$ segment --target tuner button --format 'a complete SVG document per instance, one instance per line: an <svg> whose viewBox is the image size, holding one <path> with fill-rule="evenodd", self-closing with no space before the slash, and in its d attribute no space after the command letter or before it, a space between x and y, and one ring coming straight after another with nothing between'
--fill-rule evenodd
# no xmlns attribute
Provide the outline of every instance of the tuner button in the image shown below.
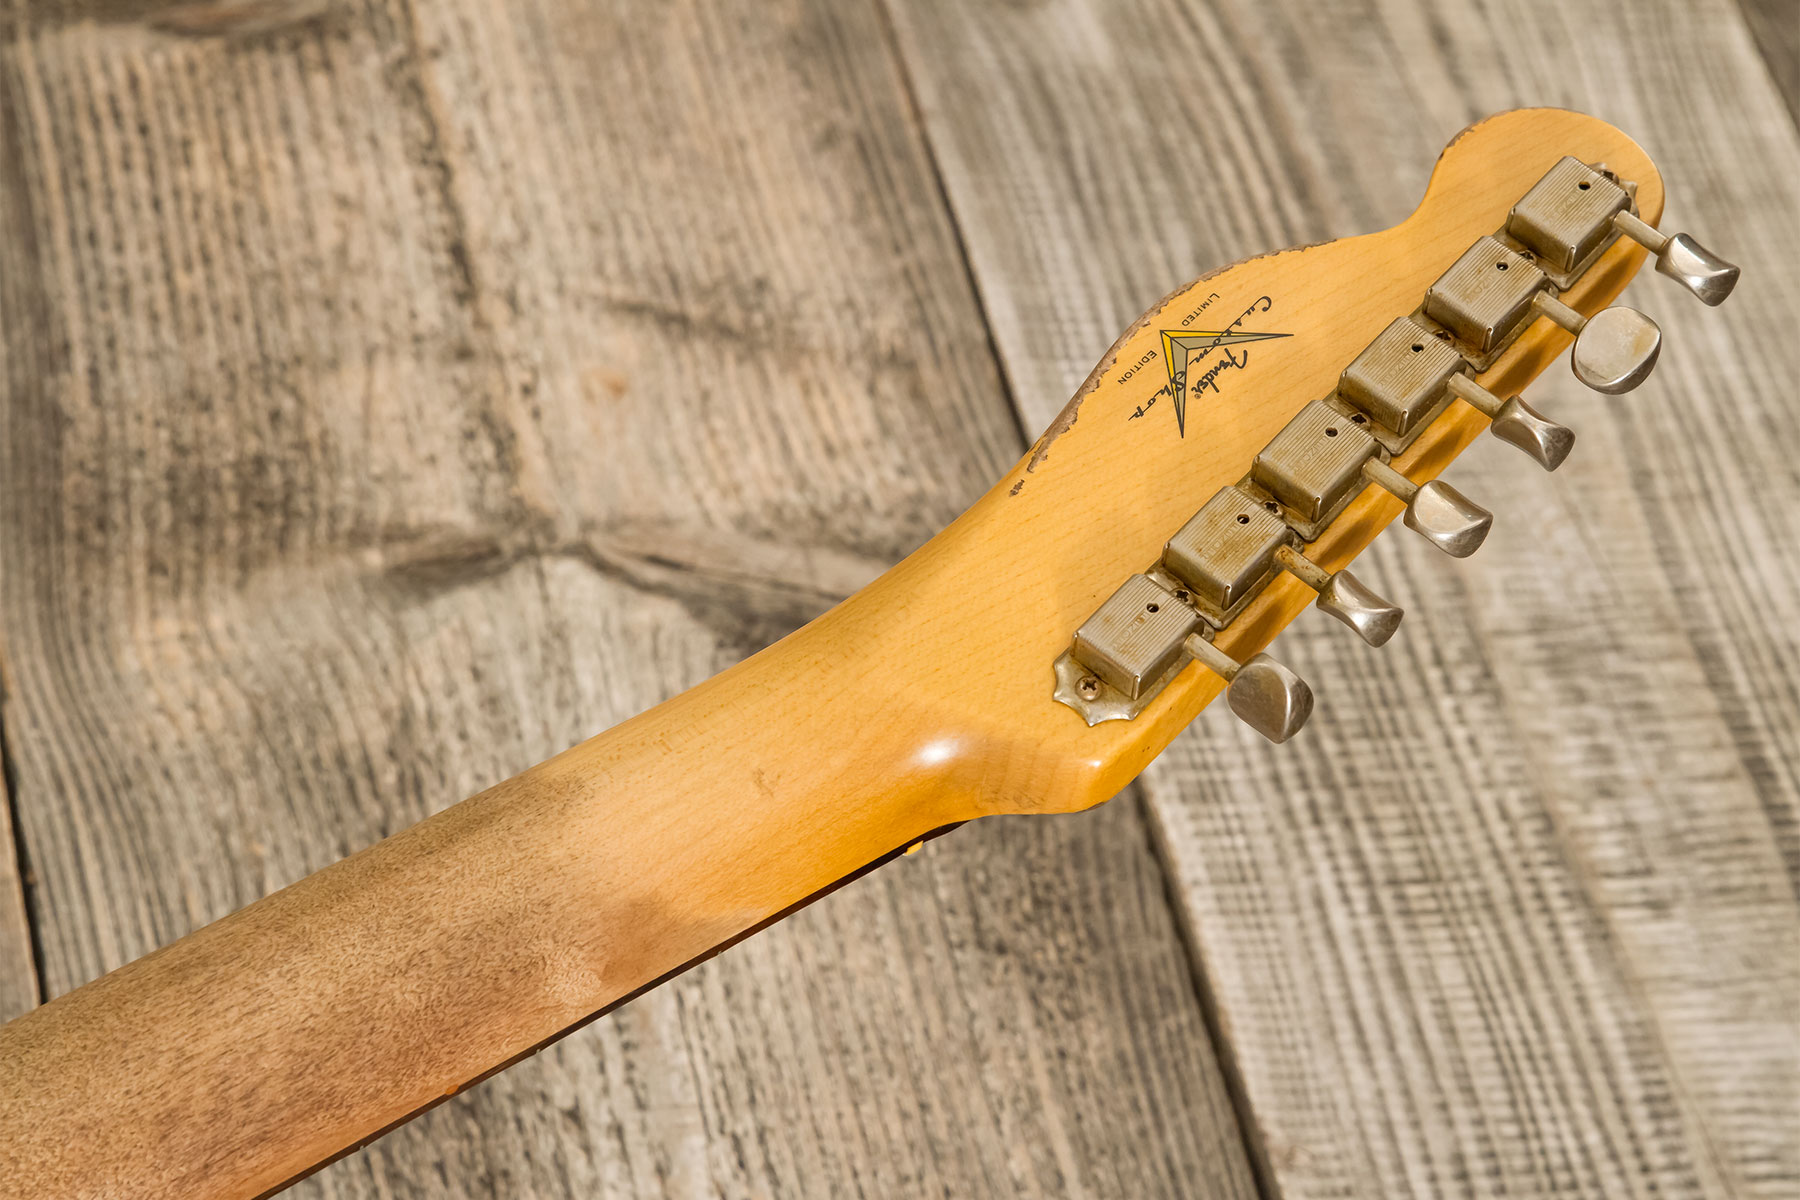
<svg viewBox="0 0 1800 1200"><path fill-rule="evenodd" d="M1434 480L1421 486L1406 511L1404 524L1453 557L1463 558L1473 554L1483 543L1491 528L1493 518L1492 513L1477 505L1450 485Z"/></svg>
<svg viewBox="0 0 1800 1200"><path fill-rule="evenodd" d="M1591 388L1607 394L1618 394L1635 388L1649 375L1662 348L1660 329L1652 319L1637 310L1621 306L1605 309L1590 320L1545 291L1533 297L1533 308L1576 337L1570 363L1578 379Z"/></svg>
<svg viewBox="0 0 1800 1200"><path fill-rule="evenodd" d="M1614 223L1619 231L1645 247L1656 257L1656 271L1675 280L1708 306L1717 306L1733 291L1740 274L1740 268L1708 250L1686 233L1667 236L1627 211L1614 216Z"/></svg>
<svg viewBox="0 0 1800 1200"><path fill-rule="evenodd" d="M1226 696L1233 713L1246 724L1270 741L1278 744L1287 741L1306 723L1313 709L1314 697L1309 685L1289 668L1265 654L1259 653L1240 664L1197 633L1186 638L1184 648L1191 657L1227 681Z"/></svg>
<svg viewBox="0 0 1800 1200"><path fill-rule="evenodd" d="M1283 546L1273 554L1277 563L1317 593L1317 607L1354 630L1367 644L1378 647L1389 641L1398 627L1404 614L1401 608L1385 600L1347 570L1330 573L1291 546Z"/></svg>
<svg viewBox="0 0 1800 1200"><path fill-rule="evenodd" d="M1740 268L1709 251L1684 232L1669 238L1663 253L1657 256L1656 270L1677 281L1708 306L1717 306L1733 291L1740 274Z"/></svg>
<svg viewBox="0 0 1800 1200"><path fill-rule="evenodd" d="M1325 588L1318 593L1317 607L1351 628L1370 646L1379 647L1389 641L1401 623L1405 611L1385 599L1364 584L1347 569L1334 574Z"/></svg>
<svg viewBox="0 0 1800 1200"><path fill-rule="evenodd" d="M1483 544L1492 524L1492 514L1474 503L1450 485L1435 480L1422 485L1414 483L1379 459L1372 459L1364 464L1364 477L1399 498L1407 505L1403 523L1446 553L1458 558L1469 557Z"/></svg>
<svg viewBox="0 0 1800 1200"><path fill-rule="evenodd" d="M1515 395L1504 403L1489 427L1493 435L1526 453L1546 471L1554 471L1566 460L1576 440L1576 433L1568 427L1544 417Z"/></svg>
<svg viewBox="0 0 1800 1200"><path fill-rule="evenodd" d="M1523 451L1547 471L1555 471L1567 457L1575 442L1575 431L1543 416L1516 396L1503 401L1466 375L1459 374L1449 379L1450 391L1491 418L1490 431L1497 437Z"/></svg>
<svg viewBox="0 0 1800 1200"><path fill-rule="evenodd" d="M1305 725L1313 710L1314 697L1309 685L1286 666L1260 652L1247 660L1227 688L1227 699L1234 713L1249 726L1272 742L1279 744L1288 740Z"/></svg>
<svg viewBox="0 0 1800 1200"><path fill-rule="evenodd" d="M1634 389L1648 376L1659 356L1661 345L1661 331L1652 319L1635 309L1617 306L1604 310L1588 321L1578 334L1571 356L1574 373L1587 386L1606 394L1619 394Z"/></svg>

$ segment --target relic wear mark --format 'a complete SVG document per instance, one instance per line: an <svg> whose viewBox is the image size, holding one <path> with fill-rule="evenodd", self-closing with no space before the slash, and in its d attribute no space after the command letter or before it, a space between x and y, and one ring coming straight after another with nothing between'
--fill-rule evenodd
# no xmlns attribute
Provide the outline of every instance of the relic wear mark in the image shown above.
<svg viewBox="0 0 1800 1200"><path fill-rule="evenodd" d="M1178 298L1187 294L1194 288L1240 266L1261 260L1312 249L1336 239L1329 239L1247 256L1217 268L1168 293L1138 318L1114 342L1074 395L1035 443L1025 467L1025 475L1033 474L1047 458L1054 443L1075 424L1086 399L1097 390L1103 377L1116 366L1125 344L1150 325ZM1019 495L1026 481L1022 475L1009 490L1010 497Z"/></svg>

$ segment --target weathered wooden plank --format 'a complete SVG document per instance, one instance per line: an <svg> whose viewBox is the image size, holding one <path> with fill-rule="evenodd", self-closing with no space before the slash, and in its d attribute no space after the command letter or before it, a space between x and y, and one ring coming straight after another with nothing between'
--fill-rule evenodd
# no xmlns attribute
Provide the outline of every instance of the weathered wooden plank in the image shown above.
<svg viewBox="0 0 1800 1200"><path fill-rule="evenodd" d="M0 629L0 1022L8 1021L42 1001L33 951L33 939L25 897L24 861L14 827L10 781L12 762L7 746L4 710L11 684L4 633ZM8 563L0 560L0 579L6 575ZM0 490L7 485L0 481Z"/></svg>
<svg viewBox="0 0 1800 1200"><path fill-rule="evenodd" d="M19 868L20 862L14 836L7 785L4 778L0 776L0 1023L20 1014L39 1003L39 992L32 946L32 940ZM0 737L0 752L5 742Z"/></svg>
<svg viewBox="0 0 1800 1200"><path fill-rule="evenodd" d="M1706 312L1652 275L1633 290L1669 332L1662 376L1629 402L1596 398L1558 376L1533 397L1583 433L1574 461L1553 479L1494 445L1455 468L1457 483L1498 510L1497 532L1475 561L1453 565L1399 532L1371 552L1366 575L1412 610L1397 642L1371 654L1327 622L1300 622L1281 647L1321 688L1321 713L1298 743L1271 749L1212 713L1150 770L1145 782L1277 1187L1284 1195L1793 1194L1800 1186L1800 1030L1796 1026L1800 771L1796 567L1799 419L1783 398L1796 368L1795 226L1800 148L1734 7L1717 3L1615 11L1566 3L1193 6L1146 0L1104 6L1073 1L1049 8L940 3L889 6L1025 423L1045 424L1123 325L1178 281L1251 252L1386 225L1409 211L1444 140L1486 111L1549 102L1606 115L1642 139L1666 171L1673 221L1746 258L1750 273L1727 309Z"/></svg>
<svg viewBox="0 0 1800 1200"><path fill-rule="evenodd" d="M1795 121L1800 124L1800 16L1788 0L1739 0L1748 27L1757 44L1778 91Z"/></svg>
<svg viewBox="0 0 1800 1200"><path fill-rule="evenodd" d="M872 5L603 5L373 2L363 5L37 5L0 25L0 367L7 383L0 451L0 623L11 674L4 706L22 835L37 871L47 990L59 993L641 709L804 620L947 521L1022 448L883 25ZM312 1195L1250 1195L1252 1183L1139 807L1127 801L1082 821L982 822L845 890L314 1178Z"/></svg>

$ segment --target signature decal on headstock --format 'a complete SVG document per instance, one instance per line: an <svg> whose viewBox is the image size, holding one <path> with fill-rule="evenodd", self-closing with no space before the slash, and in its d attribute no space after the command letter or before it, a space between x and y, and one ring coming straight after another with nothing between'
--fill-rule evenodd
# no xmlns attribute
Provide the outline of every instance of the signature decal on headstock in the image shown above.
<svg viewBox="0 0 1800 1200"><path fill-rule="evenodd" d="M1168 383L1130 413L1130 420L1142 417L1165 395L1171 398L1179 435L1185 438L1185 418L1189 400L1210 390L1218 392L1220 375L1249 365L1249 350L1232 348L1246 343L1293 336L1287 333L1246 331L1240 327L1251 318L1268 312L1272 307L1272 297L1261 296L1222 329L1183 328L1161 330L1161 351L1167 369ZM1220 297L1213 292L1182 320L1187 327ZM1138 363L1139 368L1155 356L1154 350Z"/></svg>

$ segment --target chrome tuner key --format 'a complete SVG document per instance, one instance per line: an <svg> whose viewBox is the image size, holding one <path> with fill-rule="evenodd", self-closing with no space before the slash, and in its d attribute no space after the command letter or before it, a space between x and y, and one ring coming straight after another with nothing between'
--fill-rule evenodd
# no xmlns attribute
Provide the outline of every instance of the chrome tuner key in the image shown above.
<svg viewBox="0 0 1800 1200"><path fill-rule="evenodd" d="M1447 385L1451 392L1491 418L1490 431L1493 435L1523 451L1547 471L1554 471L1565 461L1577 438L1573 430L1545 417L1516 396L1503 400L1480 385L1471 376L1456 374L1448 378Z"/></svg>
<svg viewBox="0 0 1800 1200"><path fill-rule="evenodd" d="M1368 645L1378 647L1390 640L1403 618L1404 610L1389 602L1362 583L1348 569L1332 573L1307 558L1294 547L1284 545L1273 552L1276 563L1317 593L1317 607L1354 630Z"/></svg>
<svg viewBox="0 0 1800 1200"><path fill-rule="evenodd" d="M1407 505L1403 523L1452 557L1463 558L1472 554L1483 544L1492 524L1492 514L1474 503L1448 484L1435 480L1422 485L1414 483L1384 462L1371 458L1362 464L1362 473L1367 480L1394 495Z"/></svg>
<svg viewBox="0 0 1800 1200"><path fill-rule="evenodd" d="M1533 309L1577 337L1570 358L1576 377L1589 387L1606 394L1618 394L1634 389L1649 375L1661 350L1661 331L1654 321L1642 312L1623 306L1613 306L1589 318L1542 290L1532 297Z"/></svg>
<svg viewBox="0 0 1800 1200"><path fill-rule="evenodd" d="M1714 254L1685 233L1665 235L1627 210L1613 215L1612 224L1622 234L1643 246L1654 256L1658 272L1675 280L1705 304L1716 307L1733 291L1740 274L1740 268Z"/></svg>
<svg viewBox="0 0 1800 1200"><path fill-rule="evenodd" d="M1181 645L1186 654L1225 680L1227 701L1236 716L1261 735L1277 744L1285 742L1305 724L1313 711L1314 697L1309 685L1289 668L1260 652L1240 664L1198 633L1190 634Z"/></svg>

